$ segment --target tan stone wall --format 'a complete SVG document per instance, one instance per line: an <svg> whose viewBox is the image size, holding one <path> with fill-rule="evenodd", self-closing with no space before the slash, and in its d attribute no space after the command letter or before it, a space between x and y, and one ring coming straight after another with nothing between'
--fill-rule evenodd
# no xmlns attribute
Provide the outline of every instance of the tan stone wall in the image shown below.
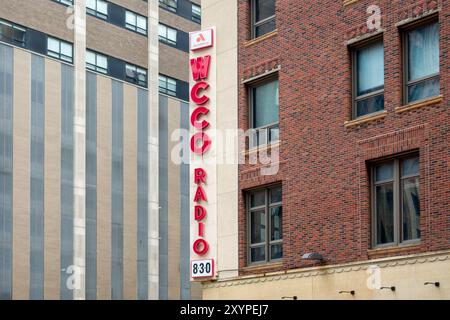
<svg viewBox="0 0 450 320"><path fill-rule="evenodd" d="M137 273L137 129L137 88L129 85L124 85L124 115L123 119L124 127L124 152L123 156L124 162L123 169L124 183L123 188L124 196L123 227L124 251L123 249L124 279L123 285L124 293L124 299L136 299L137 285L136 281Z"/></svg>
<svg viewBox="0 0 450 320"><path fill-rule="evenodd" d="M374 260L362 263L355 263L342 265L291 270L286 273L280 272L258 276L244 277L205 284L203 288L203 299L249 299L264 300L271 299L278 300L284 297L290 297L297 296L299 300L324 299L347 299L351 300L372 299L450 299L450 251L422 254L400 257ZM381 286L396 286L395 292L389 290L369 289L368 282L372 284L370 266L379 266ZM440 282L440 287L423 284L428 281L435 282ZM344 294L338 294L342 290L346 291L354 290L356 295Z"/></svg>
<svg viewBox="0 0 450 320"><path fill-rule="evenodd" d="M112 134L111 122L112 116L112 81L108 78L99 76L97 79L97 271L97 299L111 299L111 192Z"/></svg>
<svg viewBox="0 0 450 320"><path fill-rule="evenodd" d="M199 24L196 23L178 15L161 8L160 7L159 12L160 22L164 24L168 25L179 30L183 30L184 32L188 32L196 30L199 30L200 28Z"/></svg>
<svg viewBox="0 0 450 320"><path fill-rule="evenodd" d="M67 7L52 1L44 0L0 0L0 18L2 18L22 25L48 34L73 43L73 30L67 29L67 21L70 16L66 13Z"/></svg>
<svg viewBox="0 0 450 320"><path fill-rule="evenodd" d="M29 205L30 181L30 153L29 149L30 143L30 132L31 66L31 54L19 49L14 49L14 77L13 122L13 249L13 295L13 299L28 299L29 295L29 264L30 244L29 240L30 236Z"/></svg>
<svg viewBox="0 0 450 320"><path fill-rule="evenodd" d="M160 64L159 69L160 73L176 79L182 80L188 82L189 80L189 74L188 65L189 57L188 53L184 52L180 50L164 44L159 42L159 58Z"/></svg>
<svg viewBox="0 0 450 320"><path fill-rule="evenodd" d="M135 64L142 67L147 68L148 64L147 45L147 37L114 25L100 19L87 15L87 33L86 37L87 41L87 48Z"/></svg>
<svg viewBox="0 0 450 320"><path fill-rule="evenodd" d="M108 0L108 1L116 4L123 7L140 14L144 16L147 16L147 4L145 1L141 0Z"/></svg>
<svg viewBox="0 0 450 320"><path fill-rule="evenodd" d="M61 133L61 64L50 59L46 59L45 64L45 151L45 166L44 170L45 176L44 187L45 185L44 202L45 213L44 222L45 223L44 230L45 243L44 250L44 299L59 299L60 285L60 244L61 234L60 225L61 221L60 208L60 191L61 175L60 171L61 163L61 149L60 145Z"/></svg>

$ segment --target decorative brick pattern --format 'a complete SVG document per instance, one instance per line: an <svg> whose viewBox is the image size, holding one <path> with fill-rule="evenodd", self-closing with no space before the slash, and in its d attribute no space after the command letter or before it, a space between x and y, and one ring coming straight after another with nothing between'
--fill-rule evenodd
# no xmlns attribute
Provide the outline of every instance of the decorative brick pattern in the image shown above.
<svg viewBox="0 0 450 320"><path fill-rule="evenodd" d="M276 176L260 176L258 165L244 164L239 166L240 207L239 218L239 254L241 274L270 272L265 269L244 269L247 265L246 237L245 190L280 181L283 189L283 221L284 253L283 266L274 266L278 271L311 266L300 259L305 252L318 252L326 258L325 265L366 261L375 255L380 258L408 253L450 249L450 154L448 150L450 138L449 120L450 28L450 2L433 0L381 0L376 3L381 9L381 26L385 48L385 116L377 120L346 128L343 123L351 120L351 62L346 42L350 39L371 33L365 27L369 15L366 10L373 1L359 0L346 7L341 1L329 0L307 1L277 1L276 16L277 34L246 47L250 37L249 0L239 0L238 20L239 24L239 80L248 79L279 64L280 124L280 170ZM368 170L370 161L411 151L420 153L421 244L404 250L388 250L374 254L370 244L371 233L369 177ZM401 35L396 24L425 15L431 11L438 11L440 24L441 100L429 107L418 108L396 113L396 108L402 107ZM239 128L246 130L249 124L248 99L246 85L239 84Z"/></svg>

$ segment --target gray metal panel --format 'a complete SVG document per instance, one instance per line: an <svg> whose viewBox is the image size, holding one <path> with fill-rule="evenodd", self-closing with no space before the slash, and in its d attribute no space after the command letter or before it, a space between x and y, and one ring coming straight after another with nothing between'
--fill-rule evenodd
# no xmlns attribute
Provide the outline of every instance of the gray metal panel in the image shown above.
<svg viewBox="0 0 450 320"><path fill-rule="evenodd" d="M159 298L162 300L168 300L168 98L161 95L159 97L159 203L160 207L159 214L159 231L160 235L159 260Z"/></svg>
<svg viewBox="0 0 450 320"><path fill-rule="evenodd" d="M116 81L112 81L112 183L111 187L112 191L112 271L111 275L112 291L111 295L113 299L123 299L123 83Z"/></svg>
<svg viewBox="0 0 450 320"><path fill-rule="evenodd" d="M190 203L189 198L190 186L189 181L190 177L189 172L190 168L189 163L189 151L188 147L189 145L188 136L184 137L180 139L186 138L186 141L182 141L182 162L180 168L180 192L181 196L180 209L180 231L181 229L180 239L180 296L182 300L187 300L191 299L190 272ZM189 115L189 104L181 102L180 106L181 110L180 119L180 128L185 132L189 132L189 126L190 122Z"/></svg>
<svg viewBox="0 0 450 320"><path fill-rule="evenodd" d="M13 48L0 44L0 300L12 298L12 217L13 213L12 208L12 185L13 153L12 149L13 137L12 131L13 113Z"/></svg>
<svg viewBox="0 0 450 320"><path fill-rule="evenodd" d="M44 58L33 54L31 57L31 93L30 116L30 240L30 280L29 295L30 299L44 299L44 156L45 112L45 62Z"/></svg>
<svg viewBox="0 0 450 320"><path fill-rule="evenodd" d="M61 63L61 258L61 278L60 289L61 299L65 300L69 300L73 299L73 289L70 285L71 276L75 276L73 267L74 245L74 148L74 71L73 67Z"/></svg>
<svg viewBox="0 0 450 320"><path fill-rule="evenodd" d="M146 90L138 89L138 103L137 126L137 199L137 300L148 300L148 190L149 186L148 177L148 134L149 130L148 117L148 93Z"/></svg>
<svg viewBox="0 0 450 320"><path fill-rule="evenodd" d="M91 300L95 300L97 291L96 289L97 269L97 179L97 103L97 77L95 73L87 72L86 79L86 178L86 196L85 200L86 212L86 270L85 281L86 299Z"/></svg>

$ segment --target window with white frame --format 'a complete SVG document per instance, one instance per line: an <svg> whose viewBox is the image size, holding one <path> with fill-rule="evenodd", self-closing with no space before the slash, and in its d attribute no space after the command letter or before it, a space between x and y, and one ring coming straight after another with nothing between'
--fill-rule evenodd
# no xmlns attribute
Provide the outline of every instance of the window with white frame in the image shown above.
<svg viewBox="0 0 450 320"><path fill-rule="evenodd" d="M126 77L127 81L134 83L140 86L146 86L147 84L147 70L138 67L134 65L128 64L126 64Z"/></svg>
<svg viewBox="0 0 450 320"><path fill-rule="evenodd" d="M55 38L49 37L47 39L47 55L67 62L72 63L73 61L73 48L72 44Z"/></svg>
<svg viewBox="0 0 450 320"><path fill-rule="evenodd" d="M177 0L159 0L159 3L161 7L173 12L177 12Z"/></svg>
<svg viewBox="0 0 450 320"><path fill-rule="evenodd" d="M86 54L86 65L87 69L88 69L102 73L107 74L108 70L108 58L105 56L92 51L87 51Z"/></svg>
<svg viewBox="0 0 450 320"><path fill-rule="evenodd" d="M162 93L167 94L172 96L176 96L177 90L177 81L174 79L163 75L159 75L159 91Z"/></svg>
<svg viewBox="0 0 450 320"><path fill-rule="evenodd" d="M175 46L177 43L177 30L169 27L165 25L161 24L159 24L159 40L162 42Z"/></svg>
<svg viewBox="0 0 450 320"><path fill-rule="evenodd" d="M107 19L108 17L108 4L106 1L100 0L86 0L86 3L87 13L98 17L103 19Z"/></svg>
<svg viewBox="0 0 450 320"><path fill-rule="evenodd" d="M192 3L192 19L194 22L201 23L201 7L199 5Z"/></svg>
<svg viewBox="0 0 450 320"><path fill-rule="evenodd" d="M126 28L137 32L141 34L147 35L147 18L130 11L126 11L126 17L125 26Z"/></svg>

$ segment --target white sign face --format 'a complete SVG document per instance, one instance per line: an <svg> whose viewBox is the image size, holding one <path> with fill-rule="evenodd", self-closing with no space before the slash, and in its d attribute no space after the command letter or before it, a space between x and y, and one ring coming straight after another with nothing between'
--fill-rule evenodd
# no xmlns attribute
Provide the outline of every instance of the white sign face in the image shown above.
<svg viewBox="0 0 450 320"><path fill-rule="evenodd" d="M214 260L212 259L209 259L205 260L195 260L191 261L191 276L193 279L200 278L210 278L214 276Z"/></svg>
<svg viewBox="0 0 450 320"><path fill-rule="evenodd" d="M190 32L189 37L190 35L190 50L193 51L210 47L214 46L213 45L214 37L213 33L213 29L208 29L200 31Z"/></svg>

